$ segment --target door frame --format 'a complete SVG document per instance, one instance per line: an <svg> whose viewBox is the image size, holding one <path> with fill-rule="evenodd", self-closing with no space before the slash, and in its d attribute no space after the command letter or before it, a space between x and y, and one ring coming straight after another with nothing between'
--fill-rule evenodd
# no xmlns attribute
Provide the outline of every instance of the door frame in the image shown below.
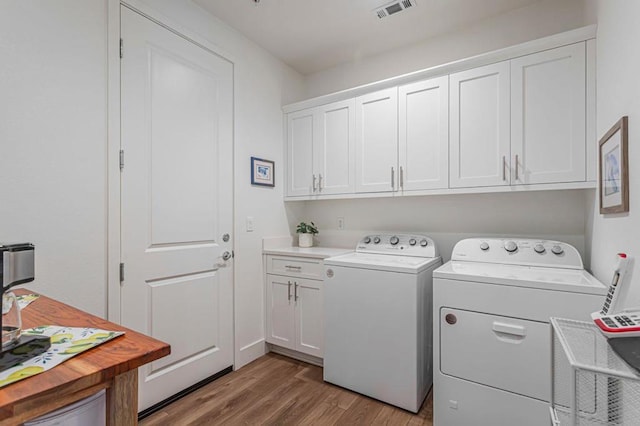
<svg viewBox="0 0 640 426"><path fill-rule="evenodd" d="M235 166L236 104L235 100L236 86L235 72L237 60L233 55L196 33L188 29L154 9L149 5L139 0L105 0L107 12L107 134L106 170L107 192L107 205L106 209L107 223L106 233L107 239L107 292L106 305L107 319L116 323L121 323L121 296L120 273L121 249L121 174L119 166L121 143L121 124L120 115L121 107L120 30L121 26L120 13L121 6L129 8L183 38L231 63L232 69L232 176L230 176L232 187L232 230L235 230L235 183L234 174ZM234 366L236 357L235 322L235 278L236 274L234 261L232 270L233 324L232 330L234 345L233 356ZM233 232L233 249L237 244L237 237ZM124 48L126 55L126 40Z"/></svg>

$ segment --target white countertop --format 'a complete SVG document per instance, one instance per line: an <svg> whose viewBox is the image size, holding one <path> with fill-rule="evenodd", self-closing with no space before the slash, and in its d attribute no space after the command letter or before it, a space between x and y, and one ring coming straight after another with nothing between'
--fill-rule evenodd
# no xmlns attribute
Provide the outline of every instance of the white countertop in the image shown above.
<svg viewBox="0 0 640 426"><path fill-rule="evenodd" d="M263 248L263 254L272 255L277 255L301 257L314 258L321 258L321 259L353 252L354 249L324 247L312 247L308 248L294 247L288 246L290 247L281 247Z"/></svg>

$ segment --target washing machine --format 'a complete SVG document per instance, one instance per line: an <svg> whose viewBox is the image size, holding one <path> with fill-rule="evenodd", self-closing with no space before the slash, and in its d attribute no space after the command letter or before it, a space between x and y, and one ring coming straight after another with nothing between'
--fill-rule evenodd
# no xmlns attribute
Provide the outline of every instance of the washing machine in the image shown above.
<svg viewBox="0 0 640 426"><path fill-rule="evenodd" d="M325 259L324 264L324 325L325 329L324 380L340 386L413 412L419 410L432 384L432 273L442 262L433 240L423 235L403 234L367 235L358 242L355 252Z"/></svg>
<svg viewBox="0 0 640 426"><path fill-rule="evenodd" d="M451 260L434 271L434 426L490 425L495 426L536 426L550 424L549 410L551 387L551 345L550 316L590 321L590 313L601 308L607 288L585 270L579 252L572 246L562 242L545 240L472 238L459 241L453 249Z"/></svg>

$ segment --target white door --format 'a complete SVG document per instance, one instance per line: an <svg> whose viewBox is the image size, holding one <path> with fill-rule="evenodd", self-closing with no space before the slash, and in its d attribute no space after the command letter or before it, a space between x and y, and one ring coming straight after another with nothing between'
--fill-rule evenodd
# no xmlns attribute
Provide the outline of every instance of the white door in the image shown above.
<svg viewBox="0 0 640 426"><path fill-rule="evenodd" d="M233 67L231 63L159 25L122 6L121 13L121 30L124 46L124 56L121 63L121 141L125 156L125 165L122 175L122 261L126 267L121 289L121 320L123 325L170 343L171 355L140 368L140 409L144 409L232 365L233 361L233 326L232 322L233 286L232 263L222 259L223 252L232 252L232 242L223 235L232 231L233 189L232 173L233 125L232 95Z"/></svg>
<svg viewBox="0 0 640 426"><path fill-rule="evenodd" d="M314 168L318 181L317 194L339 194L355 192L355 99L350 99L345 101L337 102L316 108L318 120L317 132L314 138L313 158Z"/></svg>
<svg viewBox="0 0 640 426"><path fill-rule="evenodd" d="M501 62L450 75L450 187L459 187L498 186L510 184L509 158L510 154L510 129L509 62Z"/></svg>
<svg viewBox="0 0 640 426"><path fill-rule="evenodd" d="M397 88L396 87L364 95L356 98L356 192L383 192L394 191L397 187L397 166L398 154L397 143L398 139Z"/></svg>
<svg viewBox="0 0 640 426"><path fill-rule="evenodd" d="M314 130L316 119L314 109L306 109L308 110L297 111L287 115L287 185L286 194L289 196L307 196L314 193L317 188L317 176L313 175L313 146Z"/></svg>
<svg viewBox="0 0 640 426"><path fill-rule="evenodd" d="M267 275L267 287L266 302L267 312L267 342L290 349L296 349L294 314L295 304L295 278L283 276L271 275Z"/></svg>
<svg viewBox="0 0 640 426"><path fill-rule="evenodd" d="M531 184L584 181L586 176L585 163L586 142L585 137L586 114L585 105L586 71L585 43L580 43L521 57L511 61L511 72L512 126L511 131L513 184Z"/></svg>
<svg viewBox="0 0 640 426"><path fill-rule="evenodd" d="M449 136L449 96L448 77L444 76L399 87L398 92L399 114L399 157L400 177L399 182L401 190L420 190L444 188L448 188L448 170L449 154L448 150Z"/></svg>
<svg viewBox="0 0 640 426"><path fill-rule="evenodd" d="M319 357L323 356L324 331L323 322L323 300L322 281L299 279L295 279L295 295L296 300L295 319L295 323L297 327L296 334L296 350Z"/></svg>

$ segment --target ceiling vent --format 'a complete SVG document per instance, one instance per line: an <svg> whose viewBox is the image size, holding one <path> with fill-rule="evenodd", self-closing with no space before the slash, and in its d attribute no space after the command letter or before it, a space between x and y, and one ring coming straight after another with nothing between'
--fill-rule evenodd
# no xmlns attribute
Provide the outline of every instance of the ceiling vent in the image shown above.
<svg viewBox="0 0 640 426"><path fill-rule="evenodd" d="M374 10L374 13L381 19L397 13L412 7L416 6L416 0L399 0L385 5L378 8Z"/></svg>

